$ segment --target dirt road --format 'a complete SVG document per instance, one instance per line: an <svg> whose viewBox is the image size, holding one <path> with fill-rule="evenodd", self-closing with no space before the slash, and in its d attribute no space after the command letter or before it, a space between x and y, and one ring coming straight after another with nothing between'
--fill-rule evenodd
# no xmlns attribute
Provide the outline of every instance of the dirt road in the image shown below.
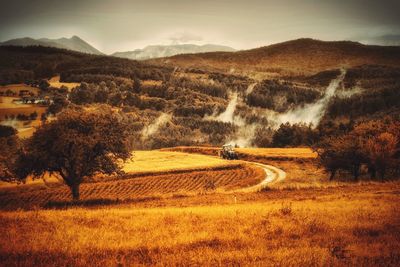
<svg viewBox="0 0 400 267"><path fill-rule="evenodd" d="M233 191L236 192L254 192L259 191L264 188L269 184L283 181L286 177L286 173L282 170L271 165L268 165L254 162L246 161L241 161L245 163L258 166L264 169L265 173L265 179L258 184L248 187L235 190Z"/></svg>

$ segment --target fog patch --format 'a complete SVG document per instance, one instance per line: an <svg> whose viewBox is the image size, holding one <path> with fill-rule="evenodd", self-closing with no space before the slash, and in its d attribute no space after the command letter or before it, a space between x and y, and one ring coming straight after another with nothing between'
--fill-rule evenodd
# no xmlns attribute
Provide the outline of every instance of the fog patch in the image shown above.
<svg viewBox="0 0 400 267"><path fill-rule="evenodd" d="M249 124L245 122L246 121L242 119L240 120L236 120L240 123L235 125L238 126L238 129L234 136L227 141L226 143L234 146L243 147L248 147L252 146L252 142L254 138L256 130L258 126L257 124Z"/></svg>
<svg viewBox="0 0 400 267"><path fill-rule="evenodd" d="M225 143L243 147L247 147L251 145L257 126L257 124L248 124L245 119L240 116L235 115L235 111L237 106L240 101L243 101L239 97L237 92L232 92L230 95L230 99L227 107L224 112L203 117L206 120L212 120L219 121L227 123L231 123L236 126L237 126L237 130L234 136Z"/></svg>
<svg viewBox="0 0 400 267"><path fill-rule="evenodd" d="M348 98L354 96L352 95L360 94L364 91L363 90L359 85L356 85L356 86L348 90L341 90L336 92L336 96L338 96L340 98Z"/></svg>
<svg viewBox="0 0 400 267"><path fill-rule="evenodd" d="M165 125L166 123L170 121L172 117L171 115L166 113L162 113L161 115L154 120L154 122L153 122L148 125L144 127L141 133L142 140L146 140L147 139L158 131L160 127Z"/></svg>
<svg viewBox="0 0 400 267"><path fill-rule="evenodd" d="M245 92L247 96L248 95L252 93L254 89L257 84L257 82L253 83L251 83L247 88Z"/></svg>
<svg viewBox="0 0 400 267"><path fill-rule="evenodd" d="M341 73L338 77L331 81L325 92L324 96L316 102L304 105L290 110L285 113L272 113L269 118L271 122L275 122L275 127L279 127L280 124L288 122L292 124L298 123L302 123L311 124L315 127L318 125L324 114L332 97L335 97L336 91L339 87L344 79L346 73L345 69L341 69Z"/></svg>
<svg viewBox="0 0 400 267"><path fill-rule="evenodd" d="M238 103L238 94L237 92L233 92L231 96L227 107L226 110L216 117L216 120L224 122L228 122L235 123L234 120L235 120L234 115L235 110Z"/></svg>

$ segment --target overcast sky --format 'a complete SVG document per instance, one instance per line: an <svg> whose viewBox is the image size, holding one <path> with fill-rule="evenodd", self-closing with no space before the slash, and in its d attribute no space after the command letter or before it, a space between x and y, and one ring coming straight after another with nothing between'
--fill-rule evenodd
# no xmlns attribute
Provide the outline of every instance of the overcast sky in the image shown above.
<svg viewBox="0 0 400 267"><path fill-rule="evenodd" d="M309 37L325 40L359 40L368 42L383 35L400 36L400 0L281 0L277 1L267 0L147 0L143 1L127 0L17 0L1 1L0 17L0 42L13 38L28 37L38 38L42 37L55 38L77 35L105 53L132 50L153 44L190 43L202 44L206 43L223 44L239 49L251 48L302 37Z"/></svg>

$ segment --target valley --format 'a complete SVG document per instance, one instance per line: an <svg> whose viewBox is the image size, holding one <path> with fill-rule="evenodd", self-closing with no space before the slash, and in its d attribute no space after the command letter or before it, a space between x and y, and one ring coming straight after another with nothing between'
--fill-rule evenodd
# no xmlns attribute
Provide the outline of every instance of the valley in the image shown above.
<svg viewBox="0 0 400 267"><path fill-rule="evenodd" d="M301 39L246 51L187 54L141 61L91 54L44 46L0 46L0 116L0 178L0 227L4 237L0 243L0 262L7 266L69 266L206 265L266 266L270 265L313 266L397 266L399 261L400 221L397 204L399 200L400 90L400 60L398 47L368 46L350 42L326 42L308 39ZM221 156L221 147L228 144L234 153L230 160Z"/></svg>
<svg viewBox="0 0 400 267"><path fill-rule="evenodd" d="M174 0L68 0L2 1L0 11L0 267L140 267L144 266L177 267L307 266L314 267L400 267L400 0L278 0L210 0L196 1Z"/></svg>

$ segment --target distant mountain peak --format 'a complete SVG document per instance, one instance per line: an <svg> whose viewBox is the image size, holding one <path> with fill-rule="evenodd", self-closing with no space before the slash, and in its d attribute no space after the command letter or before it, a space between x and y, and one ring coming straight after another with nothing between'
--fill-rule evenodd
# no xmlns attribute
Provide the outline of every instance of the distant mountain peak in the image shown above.
<svg viewBox="0 0 400 267"><path fill-rule="evenodd" d="M76 35L74 35L69 39L74 40L85 41L83 39Z"/></svg>
<svg viewBox="0 0 400 267"><path fill-rule="evenodd" d="M84 53L102 55L103 53L98 50L79 37L74 35L70 38L63 37L58 39L53 39L45 38L35 39L28 37L13 39L0 43L0 45L28 46L41 46L52 47L71 50L80 52Z"/></svg>

